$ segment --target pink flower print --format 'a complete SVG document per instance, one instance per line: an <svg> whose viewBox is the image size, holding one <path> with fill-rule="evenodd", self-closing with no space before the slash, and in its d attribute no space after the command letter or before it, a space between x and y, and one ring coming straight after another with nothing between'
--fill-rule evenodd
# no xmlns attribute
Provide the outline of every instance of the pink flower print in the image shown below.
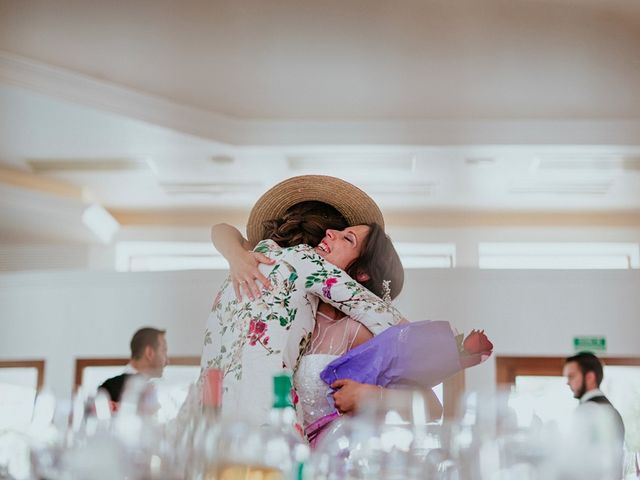
<svg viewBox="0 0 640 480"><path fill-rule="evenodd" d="M326 280L325 281L322 290L323 293L326 298L331 299L331 287L337 283L337 278L333 277L331 277Z"/></svg>
<svg viewBox="0 0 640 480"><path fill-rule="evenodd" d="M266 324L264 321L258 320L253 320L254 326L254 332L259 335L265 332L266 330Z"/></svg>
<svg viewBox="0 0 640 480"><path fill-rule="evenodd" d="M255 346L258 342L264 346L269 342L269 336L267 336L263 339L267 330L267 325L264 321L257 319L251 319L249 326L249 330L248 337L250 346Z"/></svg>

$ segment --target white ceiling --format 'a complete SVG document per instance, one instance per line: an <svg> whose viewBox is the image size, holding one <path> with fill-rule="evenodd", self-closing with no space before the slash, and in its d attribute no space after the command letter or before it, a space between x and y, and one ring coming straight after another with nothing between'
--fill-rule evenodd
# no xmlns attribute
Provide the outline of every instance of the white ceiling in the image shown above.
<svg viewBox="0 0 640 480"><path fill-rule="evenodd" d="M0 164L40 177L52 178L89 189L93 200L113 210L187 210L250 207L260 194L280 179L303 173L327 173L355 182L373 195L385 211L466 210L589 211L640 210L640 2L633 0L521 0L300 2L296 1L153 1L113 2L0 0ZM16 208L6 188L0 196L4 208Z"/></svg>
<svg viewBox="0 0 640 480"><path fill-rule="evenodd" d="M364 120L504 118L584 119L637 118L640 106L640 10L637 0L436 0L274 1L256 0L210 1L143 0L116 3L97 0L57 1L3 0L0 18L0 49L173 101L242 119L283 119Z"/></svg>

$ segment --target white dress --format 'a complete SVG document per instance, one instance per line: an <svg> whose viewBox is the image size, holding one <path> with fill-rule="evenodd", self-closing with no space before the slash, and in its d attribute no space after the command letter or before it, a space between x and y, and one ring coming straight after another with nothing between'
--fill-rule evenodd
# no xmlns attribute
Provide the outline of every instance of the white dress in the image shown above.
<svg viewBox="0 0 640 480"><path fill-rule="evenodd" d="M358 332L362 325L358 322L347 316L338 319L334 319L317 310L316 317L316 323L307 352L300 360L294 375L294 387L299 398L298 410L302 417L302 423L305 428L317 420L335 411L330 387L320 378L320 373L329 363L351 349Z"/></svg>
<svg viewBox="0 0 640 480"><path fill-rule="evenodd" d="M305 428L315 421L331 413L335 410L332 399L330 395L331 389L320 377L322 370L332 361L338 357L338 355L324 354L310 354L302 357L299 363L298 368L294 376L294 384L299 400L299 409L303 417L303 425Z"/></svg>

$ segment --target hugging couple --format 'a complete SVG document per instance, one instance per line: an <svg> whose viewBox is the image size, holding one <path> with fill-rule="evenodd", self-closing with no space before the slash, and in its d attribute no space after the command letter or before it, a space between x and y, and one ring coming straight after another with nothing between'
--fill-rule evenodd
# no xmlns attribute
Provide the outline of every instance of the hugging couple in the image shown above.
<svg viewBox="0 0 640 480"><path fill-rule="evenodd" d="M368 394L386 395L387 389L420 389L425 392L432 417L440 417L443 408L431 388L462 369L479 363L490 355L493 347L481 332L474 332L464 341L455 335L447 322L433 321L408 322L391 304L403 287L404 271L398 255L384 229L384 220L379 208L369 196L353 185L334 177L309 175L287 179L270 189L257 201L249 216L246 239L233 227L222 223L212 228L212 242L230 263L230 273L217 294L206 326L201 364L203 369L217 368L222 370L224 387L223 416L237 416L261 424L267 419L272 400L272 376L285 370L292 374L297 409L307 438L313 445L327 425L341 414L354 412Z"/></svg>

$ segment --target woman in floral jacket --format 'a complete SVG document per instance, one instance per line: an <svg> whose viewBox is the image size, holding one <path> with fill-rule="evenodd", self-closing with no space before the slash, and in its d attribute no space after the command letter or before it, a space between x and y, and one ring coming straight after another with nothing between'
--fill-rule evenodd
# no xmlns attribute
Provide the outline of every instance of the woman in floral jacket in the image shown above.
<svg viewBox="0 0 640 480"><path fill-rule="evenodd" d="M272 265L261 267L272 288L262 290L260 297L246 301L238 301L228 279L217 296L207 324L203 354L203 368L221 368L224 372L225 400L222 409L228 411L227 406L240 411L246 416L248 410L255 413L256 421L262 421L271 404L271 377L282 368L293 372L312 334L319 302L328 303L353 319L361 323L375 335L402 321L402 317L393 307L371 293L344 272L349 258L355 259L369 235L381 235L380 227L375 224L371 226L360 225L339 231L328 230L326 238L314 249L306 245L283 248L271 240L263 240L254 250L275 261Z"/></svg>

